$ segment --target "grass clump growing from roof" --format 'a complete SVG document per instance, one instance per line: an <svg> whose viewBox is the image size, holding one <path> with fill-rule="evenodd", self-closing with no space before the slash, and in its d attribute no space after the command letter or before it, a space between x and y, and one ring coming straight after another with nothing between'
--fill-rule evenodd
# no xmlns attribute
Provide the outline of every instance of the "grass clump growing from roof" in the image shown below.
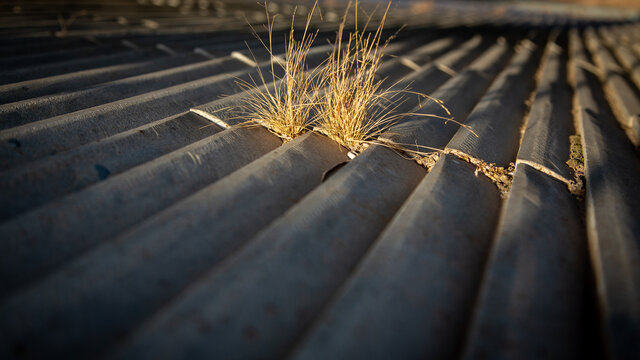
<svg viewBox="0 0 640 360"><path fill-rule="evenodd" d="M399 113L398 109L405 100L404 95L409 94L435 101L450 114L442 102L427 95L411 91L408 87L399 88L398 83L385 86L385 79L380 79L376 74L381 67L385 49L393 37L383 39L383 29L391 5L390 1L380 17L379 24L372 31L368 30L373 14L367 17L363 27L358 27L358 1L354 6L349 2L337 31L333 49L326 60L316 68L309 70L305 61L318 34L309 32L311 18L316 8L317 2L309 14L301 40L294 39L293 17L286 48L285 60L280 62L273 56L272 39L274 18L267 13L268 46L260 40L271 56L271 77L266 77L258 67L259 85L256 81L240 82L246 91L242 107L246 123L261 125L285 140L293 139L310 128L323 134L357 154L371 144L382 145L412 157L428 155L442 150L415 144L410 145L430 151L410 150L406 145L379 138L402 118L408 115L432 116L427 114ZM344 36L349 13L353 7L355 29ZM279 66L284 74L280 77L275 75ZM450 117L442 120L457 122Z"/></svg>
<svg viewBox="0 0 640 360"><path fill-rule="evenodd" d="M240 86L247 92L240 107L247 124L261 125L286 141L295 138L310 128L313 118L313 110L318 101L320 84L319 69L309 70L307 64L307 56L317 36L317 32L310 32L309 28L312 16L316 10L317 2L308 14L306 24L300 39L296 39L294 31L295 8L292 17L290 30L285 41L285 58L282 60L273 54L273 28L276 15L270 16L265 2L265 8L267 19L268 45L254 32L270 56L271 74L264 74L258 65L258 81L252 78L248 81L239 81Z"/></svg>
<svg viewBox="0 0 640 360"><path fill-rule="evenodd" d="M321 82L324 87L322 100L318 105L316 126L314 130L322 133L357 154L372 144L384 146L416 160L443 151L422 145L397 143L388 137L380 138L382 134L390 135L389 130L406 116L440 117L428 114L404 113L398 110L407 99L405 95L417 96L416 106L422 107L421 98L434 101L445 110L447 114L451 115L443 102L428 95L413 91L407 85L401 86L402 79L395 83L386 84L385 79L379 77L377 73L381 67L386 48L393 36L383 40L383 31L390 9L391 1L382 13L377 27L372 31L367 31L375 11L367 19L362 28L358 29L358 0L354 5L355 29L345 37L344 33L348 14L352 6L351 1L347 6L338 30L332 53L322 67ZM465 127L451 118L439 117L446 121L451 121ZM414 147L419 150L413 150L409 147Z"/></svg>
<svg viewBox="0 0 640 360"><path fill-rule="evenodd" d="M381 88L383 81L376 77L376 72L382 63L383 53L389 41L382 42L382 31L391 4L390 1L375 32L366 32L358 29L358 1L355 5L356 29L343 41L344 30L348 13L351 7L351 2L347 7L342 21L339 27L333 51L324 65L321 74L324 88L323 101L319 103L316 130L324 134L354 152L359 152L368 144L373 142L400 119L401 115L394 113L395 105L400 99L400 92ZM363 26L366 30L369 21Z"/></svg>

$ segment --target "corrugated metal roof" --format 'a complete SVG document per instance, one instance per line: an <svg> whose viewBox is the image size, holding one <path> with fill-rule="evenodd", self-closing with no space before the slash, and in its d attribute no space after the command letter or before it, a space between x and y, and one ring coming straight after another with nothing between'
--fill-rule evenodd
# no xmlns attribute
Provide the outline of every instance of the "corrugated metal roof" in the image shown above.
<svg viewBox="0 0 640 360"><path fill-rule="evenodd" d="M379 76L441 99L454 116L473 130L439 120L409 115L384 138L445 149L428 169L394 150L374 144L350 161L346 149L314 131L285 143L265 128L240 126L228 109L244 96L236 82L257 75L256 64L268 71L270 59L238 18L261 23L259 6L215 1L40 1L14 1L0 6L0 204L0 357L5 358L381 358L565 358L582 356L621 359L640 357L640 108L640 28L628 14L596 18L589 12L544 14L545 8L456 3L398 6L390 19L390 35L403 23L409 24L388 47ZM332 16L328 16L308 61L318 64L331 48L323 40L333 36ZM407 102L399 110L446 116L439 104ZM566 161L582 151L584 176L579 178ZM281 4L271 10L289 13L293 7ZM326 6L324 14L341 12ZM576 189L584 182L584 196ZM254 49L254 60L244 41Z"/></svg>

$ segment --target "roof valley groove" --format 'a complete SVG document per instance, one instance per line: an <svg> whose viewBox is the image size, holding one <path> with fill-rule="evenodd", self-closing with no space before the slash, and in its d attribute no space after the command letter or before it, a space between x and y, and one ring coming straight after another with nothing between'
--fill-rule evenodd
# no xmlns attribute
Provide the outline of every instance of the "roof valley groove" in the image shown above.
<svg viewBox="0 0 640 360"><path fill-rule="evenodd" d="M616 359L640 358L640 233L639 74L640 51L638 13L572 7L571 13L531 4L435 2L429 6L399 3L389 15L383 37L393 36L376 77L397 90L405 88L437 98L445 105L410 94L397 110L411 112L378 139L381 144L402 144L406 148L371 145L350 161L344 148L314 130L287 142L260 126L248 126L238 110L251 91L283 85L270 76L271 61L282 61L293 7L277 3L273 58L245 26L249 21L264 39L264 11L253 2L109 0L93 1L11 0L0 7L0 164L0 358L12 359L45 357L160 358L395 358L574 357L586 355ZM307 60L311 69L327 58L343 8L322 5L323 19L311 19L318 36ZM482 165L499 167L513 183L499 189ZM575 133L580 137L586 175L579 179L565 161L579 162ZM299 40L308 9L298 8L295 37ZM574 181L584 179L585 199L572 195ZM247 90L237 84L238 80L258 80L257 89ZM268 76L262 85L255 64Z"/></svg>

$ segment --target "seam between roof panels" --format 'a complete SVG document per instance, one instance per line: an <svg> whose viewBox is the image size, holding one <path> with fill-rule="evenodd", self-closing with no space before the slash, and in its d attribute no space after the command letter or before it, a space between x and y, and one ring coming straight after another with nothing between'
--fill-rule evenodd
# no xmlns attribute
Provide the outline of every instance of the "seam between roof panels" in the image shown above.
<svg viewBox="0 0 640 360"><path fill-rule="evenodd" d="M125 40L127 39L121 41L121 43L122 45L136 51L140 51L141 49L138 45L129 40Z"/></svg>
<svg viewBox="0 0 640 360"><path fill-rule="evenodd" d="M542 173L547 175L568 185L570 185L571 180L568 179L561 175L542 165L533 161L517 159L516 162L516 166L521 163L522 164L527 165Z"/></svg>
<svg viewBox="0 0 640 360"><path fill-rule="evenodd" d="M508 168L501 167L494 163L490 163L481 159L472 156L459 150L453 149L444 149L442 153L452 155L466 162L476 166L476 174L481 173L494 183L500 192L502 198L506 198L510 191L515 173L515 167L520 163L527 165L540 172L555 179L564 183L572 194L577 195L571 188L575 185L573 180L568 179L542 165L531 161L516 159L515 164L511 162Z"/></svg>
<svg viewBox="0 0 640 360"><path fill-rule="evenodd" d="M228 124L219 118L205 111L199 109L193 108L192 107L189 111L201 116L206 119L219 126L223 129L227 129L230 128L229 124Z"/></svg>
<svg viewBox="0 0 640 360"><path fill-rule="evenodd" d="M156 44L156 49L157 49L166 53L172 56L176 56L176 52L172 49L166 45L161 43L157 43L159 44Z"/></svg>
<svg viewBox="0 0 640 360"><path fill-rule="evenodd" d="M196 47L193 51L193 53L203 56L209 59L215 59L216 57L202 48L200 47Z"/></svg>
<svg viewBox="0 0 640 360"><path fill-rule="evenodd" d="M405 56L400 56L399 59L399 63L410 69L414 71L418 71L421 69L420 65L419 65L409 58Z"/></svg>
<svg viewBox="0 0 640 360"><path fill-rule="evenodd" d="M476 167L475 173L476 177L480 172L491 181L492 181L499 191L502 198L506 198L511 188L515 167L513 163L510 163L506 169L494 163L490 163L484 160L477 158L457 149L445 148L442 153L452 155Z"/></svg>
<svg viewBox="0 0 640 360"><path fill-rule="evenodd" d="M252 67L256 67L258 66L257 62L238 51L232 51L230 55L232 59L233 58L247 65Z"/></svg>
<svg viewBox="0 0 640 360"><path fill-rule="evenodd" d="M452 77L458 76L457 75L458 73L457 72L446 65L442 63L438 62L436 64L435 62L435 67L439 70L448 75Z"/></svg>

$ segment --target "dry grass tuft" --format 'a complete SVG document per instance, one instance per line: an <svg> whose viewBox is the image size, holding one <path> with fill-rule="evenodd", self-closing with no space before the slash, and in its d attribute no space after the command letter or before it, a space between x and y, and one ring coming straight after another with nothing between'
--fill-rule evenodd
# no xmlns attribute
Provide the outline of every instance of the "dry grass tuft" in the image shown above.
<svg viewBox="0 0 640 360"><path fill-rule="evenodd" d="M385 49L393 37L383 40L383 30L391 4L389 1L376 27L370 31L369 26L375 11L367 17L363 27L358 27L358 1L348 4L338 29L332 51L327 60L315 69L309 70L306 63L306 58L318 33L309 33L311 17L316 9L317 2L308 15L302 39L297 41L294 37L293 18L286 48L286 58L283 63L273 57L272 38L274 18L267 13L268 46L258 37L271 56L271 77L268 81L258 67L259 84L255 80L239 82L246 92L241 108L247 124L262 125L285 140L294 138L313 126L313 130L323 134L357 154L372 144L384 146L417 161L425 157L435 159L434 151L438 154L443 150L415 144L404 144L379 138L402 118L409 115L431 117L438 116L426 114L400 113L396 110L405 102L404 95L410 94L420 99L433 100L451 116L443 102L427 95L411 91L408 87L400 88L399 84L383 85L386 79L379 79L376 74L382 63ZM355 29L345 36L345 29L349 12L353 7L355 16ZM278 66L284 71L282 77L275 76ZM452 118L440 117L445 121L451 121L467 128Z"/></svg>
<svg viewBox="0 0 640 360"><path fill-rule="evenodd" d="M407 99L406 94L421 100L434 101L445 110L447 114L452 116L442 101L412 90L407 86L402 88L398 83L386 85L384 79L380 79L376 74L382 63L385 49L393 37L382 39L383 30L391 5L390 1L382 14L375 30L368 31L373 14L368 17L362 29L358 29L358 1L354 7L356 29L343 38L344 30L352 3L348 4L339 27L333 51L324 65L320 76L325 87L322 99L318 107L317 122L315 130L324 134L356 154L373 144L387 147L421 164L421 158L433 158L443 150L415 144L405 144L392 141L389 137L379 138L382 134L386 133L405 116L439 117L429 114L401 113L397 110ZM445 121L451 121L465 127L450 117L440 117Z"/></svg>
<svg viewBox="0 0 640 360"><path fill-rule="evenodd" d="M295 9L291 21L291 25L286 45L284 61L274 56L272 44L273 25L276 16L270 16L265 2L265 11L267 16L268 45L253 31L270 55L271 73L265 75L258 65L258 81L252 78L248 81L237 81L243 89L248 91L240 107L242 117L248 120L244 123L264 126L272 132L286 141L297 137L308 129L313 121L313 109L318 104L320 84L319 69L308 70L306 58L317 36L317 32L310 32L309 27L312 16L316 9L317 2L308 14L306 24L301 38L297 40L294 36L294 29Z"/></svg>
<svg viewBox="0 0 640 360"><path fill-rule="evenodd" d="M376 78L376 72L382 63L383 53L389 41L382 42L382 32L391 3L388 4L377 28L374 32L367 32L368 20L362 30L358 29L358 2L354 7L356 29L343 41L344 30L348 14L352 4L348 5L337 33L334 49L324 66L321 77L325 87L322 102L318 105L317 130L354 152L359 152L397 122L402 115L392 113L400 99L401 92L381 88L383 80Z"/></svg>

